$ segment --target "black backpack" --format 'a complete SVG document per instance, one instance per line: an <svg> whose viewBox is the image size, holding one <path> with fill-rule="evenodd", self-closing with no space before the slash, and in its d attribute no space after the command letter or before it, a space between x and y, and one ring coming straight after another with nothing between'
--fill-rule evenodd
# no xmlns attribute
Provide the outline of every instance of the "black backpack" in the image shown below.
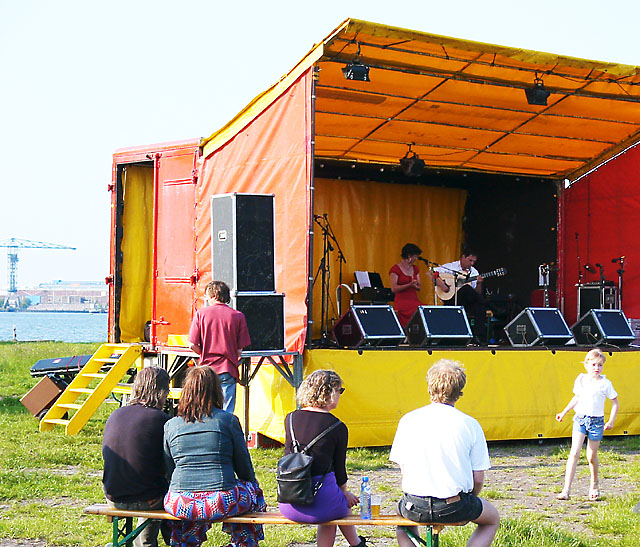
<svg viewBox="0 0 640 547"><path fill-rule="evenodd" d="M277 481L277 502L301 505L311 505L317 492L321 486L326 472L318 483L314 486L312 482L311 467L314 458L306 453L313 445L335 428L341 424L339 420L317 435L302 451L298 442L295 437L292 425L292 415L289 415L289 426L292 443L293 452L284 456L278 461L276 477Z"/></svg>

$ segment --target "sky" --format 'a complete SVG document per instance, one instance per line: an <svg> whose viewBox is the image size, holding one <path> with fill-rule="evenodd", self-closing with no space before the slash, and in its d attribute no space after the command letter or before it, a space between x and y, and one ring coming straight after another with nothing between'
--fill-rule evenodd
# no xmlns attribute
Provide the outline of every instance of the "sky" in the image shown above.
<svg viewBox="0 0 640 547"><path fill-rule="evenodd" d="M640 65L636 26L640 16L640 3L636 0L535 0L431 1L325 0L319 3L298 1L112 0L108 2L64 0L0 0L0 186L1 190L0 241L16 238L70 246L77 250L26 249L19 252L17 279L19 289L57 280L103 281L109 273L110 203L108 190L113 152L119 148L208 136L227 122L258 94L266 89L296 64L311 48L348 17L442 35L597 60ZM0 289L7 287L7 260L0 257Z"/></svg>

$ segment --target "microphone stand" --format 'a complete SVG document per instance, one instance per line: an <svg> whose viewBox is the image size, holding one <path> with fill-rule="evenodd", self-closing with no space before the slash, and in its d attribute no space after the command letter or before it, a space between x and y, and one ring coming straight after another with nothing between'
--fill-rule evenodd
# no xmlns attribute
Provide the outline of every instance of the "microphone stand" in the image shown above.
<svg viewBox="0 0 640 547"><path fill-rule="evenodd" d="M319 215L314 215L314 220L321 229L323 238L323 254L319 264L318 269L314 277L313 286L315 286L319 274L321 274L322 285L321 290L321 320L320 324L321 336L321 343L323 346L327 338L327 332L325 320L328 296L327 296L328 278L330 274L329 270L328 261L329 254L333 249L329 240L329 234L326 226L322 223L323 217Z"/></svg>
<svg viewBox="0 0 640 547"><path fill-rule="evenodd" d="M617 309L622 310L623 288L623 282L624 266L625 256L620 256L622 257L612 259L612 263L620 262L620 267L617 271L618 275L618 288L617 305Z"/></svg>
<svg viewBox="0 0 640 547"><path fill-rule="evenodd" d="M330 224L326 213L322 216L324 216L329 237L331 238L337 248L338 254L337 260L339 263L339 286L343 285L343 264L346 264L346 259L343 253L339 243L334 233ZM338 309L341 310L341 291L337 296Z"/></svg>
<svg viewBox="0 0 640 547"><path fill-rule="evenodd" d="M327 213L320 215L314 215L314 220L321 229L323 238L323 255L314 279L314 287L318 276L321 272L322 274L321 325L320 323L321 337L321 345L324 346L328 344L328 337L330 290L330 282L331 272L328 260L331 252L335 250L332 241L338 249L338 261L340 262L339 279L339 285L342 285L342 265L346 260L328 220ZM341 294L338 295L340 306L341 300Z"/></svg>
<svg viewBox="0 0 640 547"><path fill-rule="evenodd" d="M605 285L604 266L599 263L596 263L595 266L599 268L600 280L599 284L600 296L600 308L604 310L605 304L604 291Z"/></svg>
<svg viewBox="0 0 640 547"><path fill-rule="evenodd" d="M582 270L580 254L579 249L579 236L578 232L575 232L576 246L577 261L578 269L578 282L576 286L577 288L577 318L580 319L580 290L582 286L582 282L583 274Z"/></svg>

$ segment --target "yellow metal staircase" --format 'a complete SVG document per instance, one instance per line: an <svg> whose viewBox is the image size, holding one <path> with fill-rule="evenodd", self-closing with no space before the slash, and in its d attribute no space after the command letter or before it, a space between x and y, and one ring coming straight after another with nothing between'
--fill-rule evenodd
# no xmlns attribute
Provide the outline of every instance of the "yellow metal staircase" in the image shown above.
<svg viewBox="0 0 640 547"><path fill-rule="evenodd" d="M112 393L128 370L133 367L136 360L142 354L142 347L137 345L119 344L103 344L96 352L67 387L40 422L40 431L49 431L57 425L65 427L65 435L76 435L93 415L104 400ZM73 413L69 419L63 419L64 415Z"/></svg>

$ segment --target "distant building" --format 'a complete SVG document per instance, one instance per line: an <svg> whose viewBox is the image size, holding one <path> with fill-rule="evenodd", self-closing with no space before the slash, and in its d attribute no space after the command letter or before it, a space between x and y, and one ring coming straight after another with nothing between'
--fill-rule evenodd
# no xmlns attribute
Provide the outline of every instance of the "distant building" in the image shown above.
<svg viewBox="0 0 640 547"><path fill-rule="evenodd" d="M97 312L108 311L108 288L104 283L87 281L64 281L60 280L41 284L32 289L21 289L16 292L21 302L27 302L26 311L61 311L84 312Z"/></svg>

